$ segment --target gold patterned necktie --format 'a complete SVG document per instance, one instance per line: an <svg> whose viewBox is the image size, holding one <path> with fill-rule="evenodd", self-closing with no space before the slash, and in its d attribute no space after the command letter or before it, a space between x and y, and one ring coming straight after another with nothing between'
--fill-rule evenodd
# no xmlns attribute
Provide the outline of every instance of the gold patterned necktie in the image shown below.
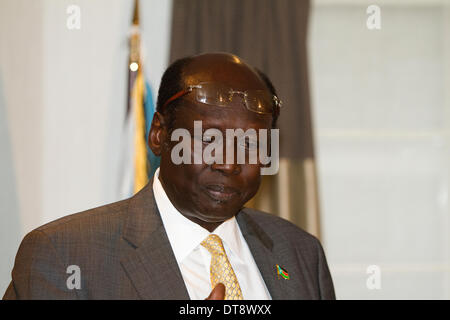
<svg viewBox="0 0 450 320"><path fill-rule="evenodd" d="M214 234L210 234L201 244L203 246L211 253L210 279L213 289L219 282L225 285L225 300L242 300L243 298L241 290L238 281L226 254L220 237Z"/></svg>

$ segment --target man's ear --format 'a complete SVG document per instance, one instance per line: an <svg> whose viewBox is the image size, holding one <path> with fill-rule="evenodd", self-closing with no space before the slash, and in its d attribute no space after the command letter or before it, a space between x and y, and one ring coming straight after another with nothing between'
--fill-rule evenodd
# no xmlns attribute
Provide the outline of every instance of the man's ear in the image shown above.
<svg viewBox="0 0 450 320"><path fill-rule="evenodd" d="M153 153L157 156L161 155L163 144L165 139L166 133L164 118L162 114L156 111L153 117L151 126L148 138L148 144Z"/></svg>

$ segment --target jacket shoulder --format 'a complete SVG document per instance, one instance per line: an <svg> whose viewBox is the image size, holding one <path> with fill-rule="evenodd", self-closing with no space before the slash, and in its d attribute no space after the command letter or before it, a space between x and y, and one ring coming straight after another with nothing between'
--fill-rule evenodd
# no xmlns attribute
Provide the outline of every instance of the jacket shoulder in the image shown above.
<svg viewBox="0 0 450 320"><path fill-rule="evenodd" d="M111 265L115 261L112 254L118 246L120 231L127 211L128 201L124 200L63 217L39 227L28 233L21 242L16 258L12 274L12 282L5 295L4 299L67 299L86 298L87 290L69 290L66 284L68 266L74 265L83 270L83 289L97 277L98 273L89 272L89 270L102 270L106 272L104 267L107 260Z"/></svg>
<svg viewBox="0 0 450 320"><path fill-rule="evenodd" d="M97 221L115 219L123 213L128 209L128 205L129 199L123 200L107 204L94 208L71 214L52 221L45 224L35 229L46 233L50 233L60 228L63 228L69 225L74 224L83 224L92 222Z"/></svg>
<svg viewBox="0 0 450 320"><path fill-rule="evenodd" d="M47 236L56 243L61 243L72 242L77 239L79 239L84 242L89 239L93 239L106 236L108 234L119 234L125 221L125 217L128 209L129 199L124 200L104 205L80 212L68 215L45 224L33 230L29 233L41 232Z"/></svg>

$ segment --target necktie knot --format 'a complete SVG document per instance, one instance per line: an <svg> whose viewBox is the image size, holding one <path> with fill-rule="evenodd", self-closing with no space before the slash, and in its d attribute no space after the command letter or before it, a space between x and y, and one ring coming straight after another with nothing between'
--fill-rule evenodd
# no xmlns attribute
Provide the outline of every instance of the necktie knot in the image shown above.
<svg viewBox="0 0 450 320"><path fill-rule="evenodd" d="M201 242L201 245L207 249L212 255L216 255L225 254L225 252L222 241L220 237L214 234L210 234L206 239Z"/></svg>

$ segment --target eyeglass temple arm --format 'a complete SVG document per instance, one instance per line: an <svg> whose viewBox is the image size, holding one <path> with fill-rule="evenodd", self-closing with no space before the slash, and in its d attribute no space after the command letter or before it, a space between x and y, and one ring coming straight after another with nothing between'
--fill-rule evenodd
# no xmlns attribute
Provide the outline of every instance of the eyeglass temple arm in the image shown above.
<svg viewBox="0 0 450 320"><path fill-rule="evenodd" d="M163 106L163 109L169 104L173 101L179 98L192 91L192 88L190 88L182 90L175 94L166 101Z"/></svg>
<svg viewBox="0 0 450 320"><path fill-rule="evenodd" d="M283 105L282 99L281 101L275 94L273 97L273 99L274 101L277 106L277 107L281 108Z"/></svg>
<svg viewBox="0 0 450 320"><path fill-rule="evenodd" d="M199 85L190 85L192 86L188 86L186 89L182 90L175 94L166 101L163 106L163 109L170 103L175 100L189 93L195 88L200 88L203 86Z"/></svg>

